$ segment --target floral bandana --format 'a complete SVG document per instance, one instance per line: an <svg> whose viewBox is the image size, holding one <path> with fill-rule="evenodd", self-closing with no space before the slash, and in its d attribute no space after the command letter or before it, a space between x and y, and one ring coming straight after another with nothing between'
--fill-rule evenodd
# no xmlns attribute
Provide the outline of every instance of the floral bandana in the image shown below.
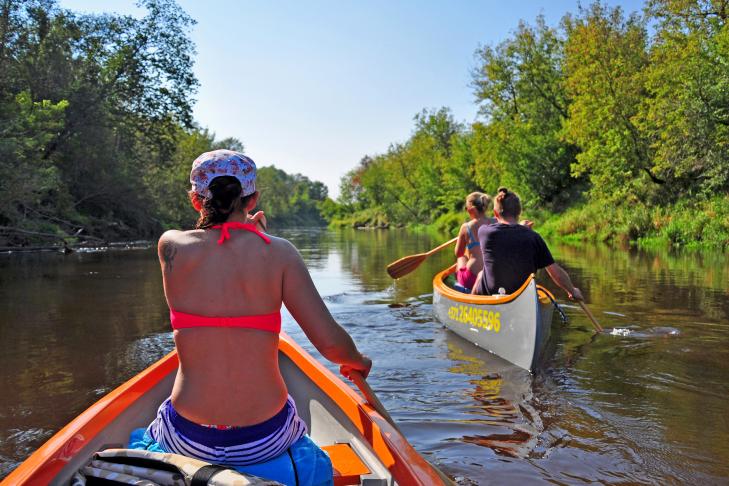
<svg viewBox="0 0 729 486"><path fill-rule="evenodd" d="M211 196L208 186L213 179L222 176L231 176L236 178L240 181L242 188L241 196L245 197L255 192L256 166L252 159L238 152L222 149L201 154L193 163L190 178L193 191L206 198Z"/></svg>

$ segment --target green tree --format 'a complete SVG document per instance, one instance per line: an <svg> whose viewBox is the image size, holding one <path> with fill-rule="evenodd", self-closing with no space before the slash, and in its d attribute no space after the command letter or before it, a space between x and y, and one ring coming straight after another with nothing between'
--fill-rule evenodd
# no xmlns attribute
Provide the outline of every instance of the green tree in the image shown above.
<svg viewBox="0 0 729 486"><path fill-rule="evenodd" d="M592 194L600 198L620 197L630 194L639 199L648 194L650 183L660 184L665 182L654 172L649 142L636 124L636 115L646 95L644 84L645 70L648 64L647 37L644 20L636 14L626 17L619 7L611 8L595 2L574 17L567 16L564 21L567 38L565 47L566 89L570 97L569 116L565 124L566 138L581 149L572 168L575 175L588 174L592 183Z"/></svg>
<svg viewBox="0 0 729 486"><path fill-rule="evenodd" d="M527 201L558 207L571 200L583 185L570 177L570 168L578 151L574 144L563 140L562 133L571 101L564 88L564 39L557 30L546 25L544 18L539 16L534 27L522 22L513 36L494 48L487 46L476 51L481 65L473 72L473 85L481 113L485 118L484 123L477 123L474 128L474 155L476 167L475 177L478 184L493 193L500 184L510 186L521 193Z"/></svg>
<svg viewBox="0 0 729 486"><path fill-rule="evenodd" d="M35 189L5 191L0 221L4 225L32 229L39 224L73 232L79 228L112 236L152 235L161 229L160 210L153 205L155 188L146 185L148 173L170 164L174 157L180 127L191 125L191 96L197 84L192 71L193 45L187 33L193 21L171 0L147 0L141 3L148 11L143 18L109 15L79 15L59 8L53 0L5 0L0 5L0 101L3 135L0 174L12 173L25 166L25 184L15 186Z"/></svg>
<svg viewBox="0 0 729 486"><path fill-rule="evenodd" d="M55 103L49 101L33 102L30 94L26 91L17 95L14 100L2 102L0 112L0 179L2 186L0 193L0 226L11 225L40 213L53 212L53 203L63 196L59 173L52 160L41 157L44 148L63 125L63 116L68 104L65 100ZM26 229L38 229L33 224Z"/></svg>
<svg viewBox="0 0 729 486"><path fill-rule="evenodd" d="M326 186L320 182L311 180L300 174L291 175L273 166L259 167L257 175L257 188L261 194L259 209L265 212L270 225L277 226L299 226L324 225L326 221L321 217L320 207L328 198Z"/></svg>
<svg viewBox="0 0 729 486"><path fill-rule="evenodd" d="M195 128L189 129L178 127L178 132L175 137L176 142L175 151L167 162L163 164L156 164L150 167L144 176L145 186L149 188L152 199L152 205L157 211L165 229L176 228L191 228L196 220L197 215L190 202L188 192L190 188L189 176L192 162L202 153L213 150L222 144L226 147L231 146L242 147L242 143L236 139L225 139L221 141L215 141L215 135L206 129Z"/></svg>
<svg viewBox="0 0 729 486"><path fill-rule="evenodd" d="M646 88L648 95L643 100L642 108L637 118L639 127L646 135L654 154L653 169L671 182L670 194L701 193L706 195L729 189L729 120L729 26L727 22L729 3L725 0L654 0L649 3L649 14L658 26L653 45L650 51L650 65L646 71Z"/></svg>
<svg viewBox="0 0 729 486"><path fill-rule="evenodd" d="M342 200L365 207L378 208L394 223L429 223L455 205L454 200L461 200L465 197L462 187L456 187L462 180L464 173L468 173L471 162L468 156L467 145L463 143L464 127L455 121L448 109L442 108L438 110L426 110L416 115L414 132L405 143L391 145L385 154L363 158L358 167L348 174L342 185Z"/></svg>

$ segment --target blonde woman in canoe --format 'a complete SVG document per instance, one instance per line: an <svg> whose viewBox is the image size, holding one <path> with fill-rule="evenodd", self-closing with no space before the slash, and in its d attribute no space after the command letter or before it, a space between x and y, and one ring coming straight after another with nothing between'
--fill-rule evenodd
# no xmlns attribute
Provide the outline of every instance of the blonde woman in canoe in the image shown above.
<svg viewBox="0 0 729 486"><path fill-rule="evenodd" d="M227 149L203 153L192 163L190 196L193 205L200 214L196 229L188 231L168 230L159 240L158 249L164 287L180 363L171 396L160 406L157 417L147 430L147 435L163 450L245 470L245 466L267 462L288 452L294 463L291 451L304 441L314 463L331 466L327 456L309 440L305 424L299 416L279 370L278 346L281 323L280 308L284 304L310 340L325 358L341 366L342 375L356 369L366 377L371 367L371 360L360 353L348 333L333 319L318 293L299 253L287 240L267 235L263 213L249 214L257 205L259 194L256 190L256 166L248 156ZM314 484L331 484L331 475L326 482Z"/></svg>
<svg viewBox="0 0 729 486"><path fill-rule="evenodd" d="M456 263L456 281L466 292L470 292L477 280L477 276L483 268L483 260L477 235L480 227L497 222L495 218L487 217L486 213L492 200L488 195L478 192L473 192L467 196L465 203L465 209L471 219L460 227L455 249Z"/></svg>

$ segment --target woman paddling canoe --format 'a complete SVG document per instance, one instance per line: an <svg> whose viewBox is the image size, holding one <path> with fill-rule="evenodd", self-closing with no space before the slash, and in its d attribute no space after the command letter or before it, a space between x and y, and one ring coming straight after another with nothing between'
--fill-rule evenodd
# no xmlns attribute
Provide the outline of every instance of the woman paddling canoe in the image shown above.
<svg viewBox="0 0 729 486"><path fill-rule="evenodd" d="M476 283L477 277L483 268L483 260L477 236L480 227L497 222L496 219L485 215L491 202L491 198L487 195L479 192L473 192L466 197L465 208L471 219L461 226L455 248L456 264L456 281L468 294Z"/></svg>
<svg viewBox="0 0 729 486"><path fill-rule="evenodd" d="M371 360L360 353L346 331L334 321L316 290L299 252L288 241L265 234L265 219L260 212L251 217L248 213L256 206L259 195L255 186L256 166L250 158L233 151L217 150L203 154L194 161L190 177L192 185L191 202L200 215L195 231L167 231L160 239L158 247L164 287L180 363L171 396L160 407L156 418L147 430L147 436L165 450L218 464L241 467L270 460L292 448L305 447L311 451L312 462L319 463L325 454L308 439L304 422L300 419L279 370L278 359L280 308L283 302L316 348L328 359L340 365L345 377L354 369L366 376L371 368ZM331 484L331 469L322 473Z"/></svg>

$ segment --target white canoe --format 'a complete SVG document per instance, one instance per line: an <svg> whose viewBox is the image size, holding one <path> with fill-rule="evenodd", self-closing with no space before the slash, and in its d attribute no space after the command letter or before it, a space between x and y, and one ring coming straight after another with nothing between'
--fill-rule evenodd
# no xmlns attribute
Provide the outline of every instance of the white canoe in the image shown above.
<svg viewBox="0 0 729 486"><path fill-rule="evenodd" d="M554 304L554 298L548 290L536 284L534 274L530 276L514 294L493 296L480 296L465 294L450 287L445 283L445 279L455 272L455 265L435 275L433 282L433 308L436 318L448 328L465 339L523 368L531 371L536 367L549 340Z"/></svg>

